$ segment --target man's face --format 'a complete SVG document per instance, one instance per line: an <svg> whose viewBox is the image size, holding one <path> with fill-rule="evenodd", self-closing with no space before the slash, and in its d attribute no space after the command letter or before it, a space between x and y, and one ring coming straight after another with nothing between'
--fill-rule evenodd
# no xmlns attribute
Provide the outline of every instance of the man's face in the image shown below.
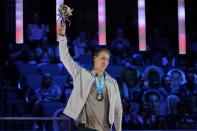
<svg viewBox="0 0 197 131"><path fill-rule="evenodd" d="M94 67L96 70L105 71L105 70L109 63L109 57L110 57L108 53L104 51L102 51L97 55L99 56L94 56Z"/></svg>

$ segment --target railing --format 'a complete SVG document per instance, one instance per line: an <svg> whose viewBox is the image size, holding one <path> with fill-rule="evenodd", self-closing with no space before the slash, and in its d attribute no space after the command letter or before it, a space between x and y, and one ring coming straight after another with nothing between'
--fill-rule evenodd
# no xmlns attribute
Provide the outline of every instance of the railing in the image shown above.
<svg viewBox="0 0 197 131"><path fill-rule="evenodd" d="M45 121L58 120L58 121L61 120L68 120L68 118L62 117L0 117L0 121L25 121L23 120L34 121L36 120L41 121Z"/></svg>
<svg viewBox="0 0 197 131"><path fill-rule="evenodd" d="M73 131L73 129L72 120L70 118L62 117L0 117L0 121L4 121L5 123L9 121L22 121L20 122L27 121L43 121L42 124L43 124L42 131L46 131L46 129L47 131L46 126L44 121L59 121L64 120L68 121L69 125L68 126L68 131ZM5 131L7 129L6 125L5 127Z"/></svg>

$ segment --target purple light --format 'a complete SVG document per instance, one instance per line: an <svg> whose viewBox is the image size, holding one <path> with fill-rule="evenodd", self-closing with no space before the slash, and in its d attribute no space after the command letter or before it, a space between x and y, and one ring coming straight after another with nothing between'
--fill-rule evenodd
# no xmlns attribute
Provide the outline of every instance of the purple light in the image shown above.
<svg viewBox="0 0 197 131"><path fill-rule="evenodd" d="M58 11L59 6L63 3L64 3L64 0L56 0L56 34L58 32L58 28L57 21L59 20Z"/></svg>
<svg viewBox="0 0 197 131"><path fill-rule="evenodd" d="M178 19L179 27L178 25L179 35L179 54L186 54L186 41L185 26L185 7L184 0L178 0Z"/></svg>
<svg viewBox="0 0 197 131"><path fill-rule="evenodd" d="M138 22L139 38L139 50L142 51L146 51L146 27L145 12L145 0L138 0Z"/></svg>
<svg viewBox="0 0 197 131"><path fill-rule="evenodd" d="M98 0L98 17L99 31L99 45L106 45L106 21L105 6L105 0Z"/></svg>
<svg viewBox="0 0 197 131"><path fill-rule="evenodd" d="M15 32L16 40L17 45L18 44L22 44L24 42L23 27L23 0L16 0L16 4L15 2L16 6L16 12L15 10L16 14L15 12L16 18L16 22L15 20L16 24L15 22L16 26L16 34Z"/></svg>

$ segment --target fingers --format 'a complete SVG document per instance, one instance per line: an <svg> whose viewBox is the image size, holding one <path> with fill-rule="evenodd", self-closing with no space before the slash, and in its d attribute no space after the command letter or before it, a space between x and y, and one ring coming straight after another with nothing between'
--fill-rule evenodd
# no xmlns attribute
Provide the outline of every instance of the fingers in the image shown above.
<svg viewBox="0 0 197 131"><path fill-rule="evenodd" d="M59 22L58 23L58 35L65 35L66 30L66 26L65 22L61 21Z"/></svg>

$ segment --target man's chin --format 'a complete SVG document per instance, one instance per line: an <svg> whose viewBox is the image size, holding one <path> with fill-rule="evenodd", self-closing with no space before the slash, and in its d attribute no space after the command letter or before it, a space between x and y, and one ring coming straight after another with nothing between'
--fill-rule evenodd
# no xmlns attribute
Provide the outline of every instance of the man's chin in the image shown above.
<svg viewBox="0 0 197 131"><path fill-rule="evenodd" d="M103 68L100 70L104 72L106 68Z"/></svg>

